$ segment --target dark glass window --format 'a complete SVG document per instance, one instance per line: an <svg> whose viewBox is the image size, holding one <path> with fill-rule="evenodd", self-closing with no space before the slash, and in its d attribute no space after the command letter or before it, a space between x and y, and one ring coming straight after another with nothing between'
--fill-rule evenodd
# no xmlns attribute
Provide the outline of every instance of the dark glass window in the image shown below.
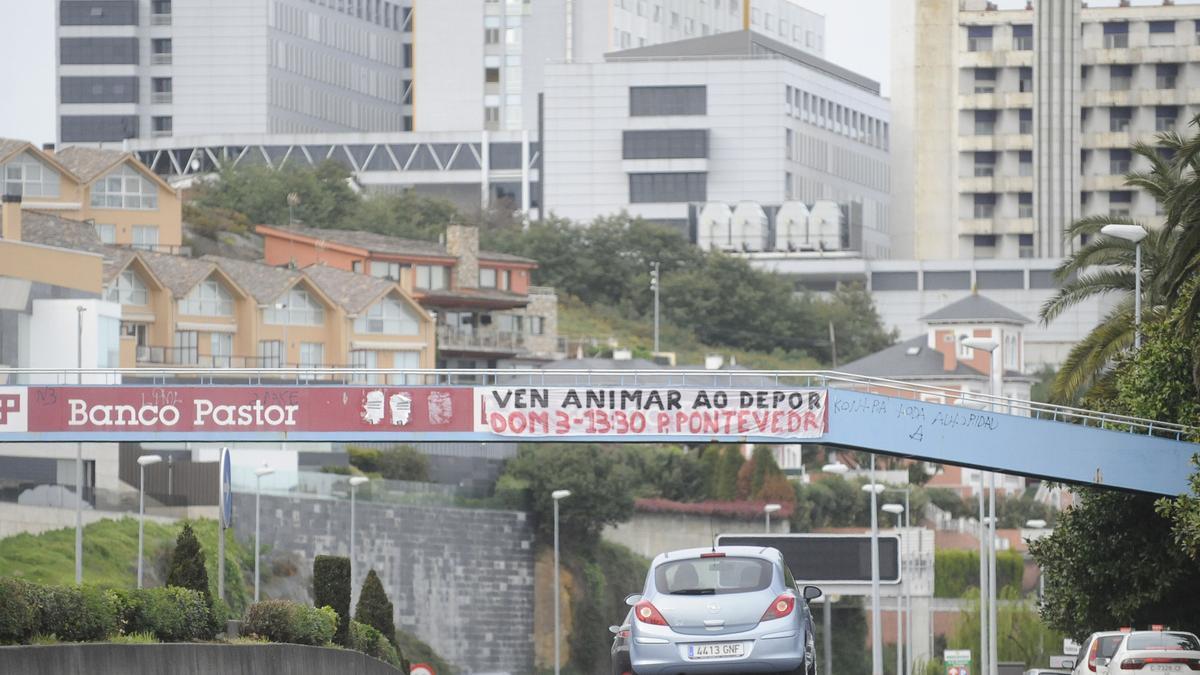
<svg viewBox="0 0 1200 675"><path fill-rule="evenodd" d="M706 190L707 174L702 172L692 173L638 173L629 175L630 203L669 203L705 201L707 197Z"/></svg>
<svg viewBox="0 0 1200 675"><path fill-rule="evenodd" d="M630 87L630 116L689 115L704 115L707 111L705 86L661 86L657 87Z"/></svg>
<svg viewBox="0 0 1200 675"><path fill-rule="evenodd" d="M1151 34L1160 33L1175 33L1175 21L1151 21L1149 24L1149 31Z"/></svg>
<svg viewBox="0 0 1200 675"><path fill-rule="evenodd" d="M61 128L60 138L64 142L118 141L138 136L138 118L134 115L79 115L75 116L62 116L60 120Z"/></svg>
<svg viewBox="0 0 1200 675"><path fill-rule="evenodd" d="M924 274L924 290L970 290L970 271L926 271Z"/></svg>
<svg viewBox="0 0 1200 675"><path fill-rule="evenodd" d="M138 64L138 39L133 37L107 37L103 38L60 38L60 63L65 65L82 64Z"/></svg>
<svg viewBox="0 0 1200 675"><path fill-rule="evenodd" d="M671 159L708 158L708 131L702 130L670 129L672 130L628 130L623 132L623 159Z"/></svg>
<svg viewBox="0 0 1200 675"><path fill-rule="evenodd" d="M1024 289L1024 272L1020 270L978 270L976 274L976 286L981 290Z"/></svg>
<svg viewBox="0 0 1200 675"><path fill-rule="evenodd" d="M872 291L905 291L918 289L918 279L917 272L872 272L871 277L871 283Z"/></svg>
<svg viewBox="0 0 1200 675"><path fill-rule="evenodd" d="M138 25L138 5L137 0L64 0L60 2L59 19L59 24L63 26L84 25Z"/></svg>
<svg viewBox="0 0 1200 675"><path fill-rule="evenodd" d="M138 103L138 81L136 77L114 76L116 77L61 77L60 82L60 99L62 103Z"/></svg>

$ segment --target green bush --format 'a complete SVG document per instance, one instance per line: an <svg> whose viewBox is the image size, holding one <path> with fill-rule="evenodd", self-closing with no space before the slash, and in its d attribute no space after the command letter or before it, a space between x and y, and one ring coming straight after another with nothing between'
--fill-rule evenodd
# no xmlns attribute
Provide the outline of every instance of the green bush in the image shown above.
<svg viewBox="0 0 1200 675"><path fill-rule="evenodd" d="M351 465L364 473L377 473L385 479L422 482L429 482L429 460L425 455L411 446L399 445L381 450L351 446L346 447Z"/></svg>
<svg viewBox="0 0 1200 675"><path fill-rule="evenodd" d="M34 601L34 589L32 585L19 579L9 578L0 578L0 644L9 643L20 643L29 639L39 629L37 607Z"/></svg>
<svg viewBox="0 0 1200 675"><path fill-rule="evenodd" d="M381 633L373 627L358 621L351 621L349 629L349 648L359 651L386 662L398 668L402 668L401 657L395 646Z"/></svg>
<svg viewBox="0 0 1200 675"><path fill-rule="evenodd" d="M355 620L374 628L395 644L395 628L393 614L393 603L389 600L376 572L372 569L368 574L360 591L360 595L355 614Z"/></svg>
<svg viewBox="0 0 1200 675"><path fill-rule="evenodd" d="M313 570L313 593L314 605L318 607L331 607L337 614L337 629L334 638L335 643L343 646L347 646L350 615L351 587L351 577L350 560L344 557L319 555L314 559Z"/></svg>
<svg viewBox="0 0 1200 675"><path fill-rule="evenodd" d="M319 646L329 643L334 637L339 622L337 613L328 606L319 609L292 602L280 600L268 600L251 605L247 612L244 633L276 642Z"/></svg>
<svg viewBox="0 0 1200 675"><path fill-rule="evenodd" d="M428 645L413 634L398 629L396 633L396 642L402 661L407 661L410 665L420 663L431 665L436 673L440 675L457 675L457 671Z"/></svg>
<svg viewBox="0 0 1200 675"><path fill-rule="evenodd" d="M212 639L215 633L213 615L205 595L195 590L172 586L164 588L142 589L112 592L119 607L121 632L125 634L142 633L152 634L159 640L165 642L180 642Z"/></svg>
<svg viewBox="0 0 1200 675"><path fill-rule="evenodd" d="M62 641L77 642L102 640L118 629L116 597L112 592L89 586L33 586L32 596L38 615L38 633L48 635L52 634Z"/></svg>

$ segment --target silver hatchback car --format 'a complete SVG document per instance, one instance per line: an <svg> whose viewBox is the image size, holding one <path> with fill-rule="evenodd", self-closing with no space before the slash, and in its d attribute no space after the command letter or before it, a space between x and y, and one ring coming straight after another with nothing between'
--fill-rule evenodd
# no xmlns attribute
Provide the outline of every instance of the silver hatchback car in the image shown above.
<svg viewBox="0 0 1200 675"><path fill-rule="evenodd" d="M658 555L652 563L642 593L626 599L634 607L629 644L630 661L635 675L687 675L707 673L783 673L807 675L815 671L811 619L806 602L822 594L816 587L806 586L801 596L780 552L773 548L747 547L720 547L677 551Z"/></svg>

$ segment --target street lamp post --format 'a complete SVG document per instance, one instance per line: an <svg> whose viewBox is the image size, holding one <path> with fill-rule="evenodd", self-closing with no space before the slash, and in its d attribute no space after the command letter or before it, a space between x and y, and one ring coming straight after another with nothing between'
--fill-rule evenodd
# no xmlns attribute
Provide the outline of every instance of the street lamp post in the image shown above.
<svg viewBox="0 0 1200 675"><path fill-rule="evenodd" d="M984 508L985 473L981 471L980 476L979 508L980 516L980 586L981 674L986 675L997 675L996 657L998 652L995 642L998 638L996 603L995 544L995 472L987 472L990 490L989 509L990 524L985 525ZM997 383L1002 375L997 369L996 354L1001 342L992 338L968 337L962 340L963 345L972 349L979 349L989 354L989 407L995 413L998 391Z"/></svg>
<svg viewBox="0 0 1200 675"><path fill-rule="evenodd" d="M572 495L569 490L557 490L550 493L553 501L554 535L554 615L555 619L554 628L554 667L555 675L560 675L561 622L560 613L560 581L559 536L559 501Z"/></svg>
<svg viewBox="0 0 1200 675"><path fill-rule="evenodd" d="M870 467L870 483L863 485L862 489L870 494L871 522L871 573L872 595L872 675L883 675L880 597L879 560L878 540L877 496L886 486L875 482L875 457L872 453Z"/></svg>
<svg viewBox="0 0 1200 675"><path fill-rule="evenodd" d="M913 628L913 615L911 603L911 588L901 566L901 586L903 590L905 619L904 626L904 633L906 637L904 644L906 652L904 662L910 669L913 662L914 643L912 638ZM885 490L885 492L903 492L905 500L903 506L903 528L910 529L911 511L909 507L911 490L907 487L902 488L894 487Z"/></svg>
<svg viewBox="0 0 1200 675"><path fill-rule="evenodd" d="M1119 224L1108 224L1101 227L1101 233L1108 236L1129 241L1135 244L1135 315L1134 319L1135 329L1135 349L1139 349L1141 345L1141 247L1140 243L1148 234L1145 228L1139 225Z"/></svg>
<svg viewBox="0 0 1200 675"><path fill-rule="evenodd" d="M144 515L144 498L145 494L144 483L145 467L162 462L162 456L154 454L141 456L137 460L139 467L139 516L137 570L137 588L143 588Z"/></svg>
<svg viewBox="0 0 1200 675"><path fill-rule="evenodd" d="M356 582L356 578L354 570L355 566L355 546L356 524L356 493L357 487L368 482L368 478L364 476L354 476L349 479L350 491L350 541L349 552L351 583L351 601L354 602Z"/></svg>
<svg viewBox="0 0 1200 675"><path fill-rule="evenodd" d="M782 507L780 504L774 503L764 504L763 510L765 517L766 534L771 532L771 514L780 511Z"/></svg>
<svg viewBox="0 0 1200 675"><path fill-rule="evenodd" d="M281 351L280 368L286 368L288 364L288 325L290 322L290 316L287 312L288 308L288 302L278 302L274 305L277 312L277 318L279 318L279 312L284 312L282 319L282 326L283 342Z"/></svg>
<svg viewBox="0 0 1200 675"><path fill-rule="evenodd" d="M82 584L83 576L83 535L82 516L83 482L82 442L76 442L75 481L75 578L76 584ZM82 334L83 330L82 321L83 312L87 311L87 306L79 305L75 308L77 312L77 384L82 384Z"/></svg>
<svg viewBox="0 0 1200 675"><path fill-rule="evenodd" d="M254 580L254 602L257 603L260 599L260 560L261 556L260 535L260 509L261 487L261 479L266 476L270 475L276 471L265 463L260 467L255 469L256 483L255 522Z"/></svg>
<svg viewBox="0 0 1200 675"><path fill-rule="evenodd" d="M1041 530L1045 528L1048 522L1043 519L1030 519L1025 522L1026 528L1037 529ZM1038 598L1039 602L1044 602L1044 571L1039 567L1039 593Z"/></svg>
<svg viewBox="0 0 1200 675"><path fill-rule="evenodd" d="M660 347L659 336L659 309L660 279L660 264L657 260L652 263L651 278L651 289L653 290L654 316L653 336L654 348L655 353L659 352Z"/></svg>
<svg viewBox="0 0 1200 675"><path fill-rule="evenodd" d="M902 599L901 586L897 586L896 601L896 625L897 675L904 675L904 650L902 646L902 635L906 635L906 631L903 631L903 620L904 612L902 606ZM904 505L892 503L882 505L882 510L895 515L898 534L898 568L902 570L903 566L903 557L902 540L899 539L902 525L902 518L906 510ZM905 582L902 574L901 575L901 585Z"/></svg>

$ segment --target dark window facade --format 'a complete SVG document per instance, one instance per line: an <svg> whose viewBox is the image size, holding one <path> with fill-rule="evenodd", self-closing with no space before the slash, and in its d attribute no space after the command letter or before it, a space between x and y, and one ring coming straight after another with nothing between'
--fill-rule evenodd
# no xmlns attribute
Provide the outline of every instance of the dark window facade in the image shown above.
<svg viewBox="0 0 1200 675"><path fill-rule="evenodd" d="M520 143L489 143L489 165L492 170L506 169L521 169L521 147ZM532 157L533 151L531 147L530 154Z"/></svg>
<svg viewBox="0 0 1200 675"><path fill-rule="evenodd" d="M138 5L137 0L64 0L60 2L59 21L61 26L88 25L138 25Z"/></svg>
<svg viewBox="0 0 1200 675"><path fill-rule="evenodd" d="M628 130L623 132L623 159L677 159L708 158L708 130L696 130L672 129L670 130Z"/></svg>
<svg viewBox="0 0 1200 675"><path fill-rule="evenodd" d="M115 76L117 77L61 77L60 82L60 99L62 103L139 103L139 90L137 77Z"/></svg>
<svg viewBox="0 0 1200 675"><path fill-rule="evenodd" d="M703 115L707 113L706 86L658 86L654 87L630 87L630 116L695 115Z"/></svg>
<svg viewBox="0 0 1200 675"><path fill-rule="evenodd" d="M60 138L64 142L84 142L117 141L138 136L138 118L134 115L78 115L76 116L62 116L60 120L61 128Z"/></svg>
<svg viewBox="0 0 1200 675"><path fill-rule="evenodd" d="M1024 289L1024 272L1020 270L978 270L976 274L976 286L981 290L1020 289Z"/></svg>
<svg viewBox="0 0 1200 675"><path fill-rule="evenodd" d="M680 173L637 173L629 175L630 203L665 203L698 202L707 200L707 174L702 172L682 172Z"/></svg>
<svg viewBox="0 0 1200 675"><path fill-rule="evenodd" d="M970 271L924 271L924 290L968 290L970 287Z"/></svg>
<svg viewBox="0 0 1200 675"><path fill-rule="evenodd" d="M134 37L113 37L109 38L60 38L60 63L68 65L79 64L138 64L138 40Z"/></svg>

